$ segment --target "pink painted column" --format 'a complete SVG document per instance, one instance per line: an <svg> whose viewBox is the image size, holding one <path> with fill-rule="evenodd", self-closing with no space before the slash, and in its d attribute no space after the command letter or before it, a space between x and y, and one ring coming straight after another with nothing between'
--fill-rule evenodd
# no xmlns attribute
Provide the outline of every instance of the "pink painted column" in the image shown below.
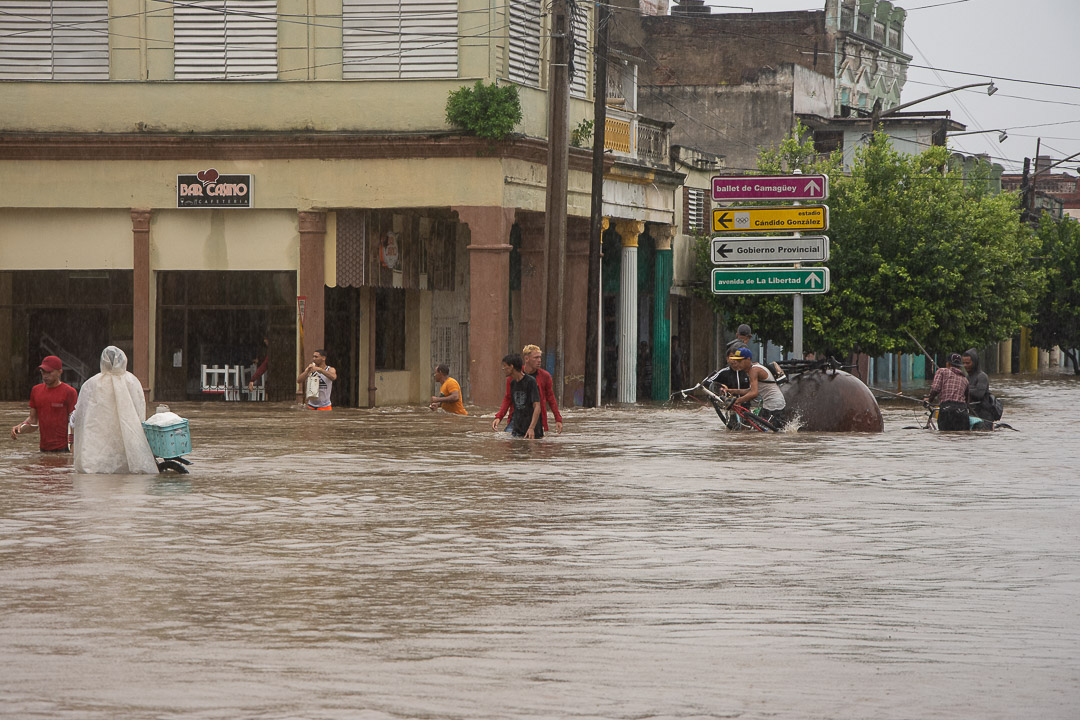
<svg viewBox="0 0 1080 720"><path fill-rule="evenodd" d="M469 372L472 401L479 405L496 406L500 404L505 392L505 380L501 368L501 359L508 352L509 316L509 235L514 219L515 209L493 206L465 206L454 208L461 222L469 226L470 234L469 254L470 272Z"/></svg>
<svg viewBox="0 0 1080 720"><path fill-rule="evenodd" d="M544 251L545 236L544 215L537 213L520 213L516 221L521 230L521 284L520 345L534 344L541 346L543 342L544 317L545 309L543 302L547 273ZM521 347L514 347L513 351L520 351ZM548 348L543 348L544 352L548 352Z"/></svg>
<svg viewBox="0 0 1080 720"><path fill-rule="evenodd" d="M297 295L306 297L303 330L303 341L301 366L309 362L313 351L324 347L324 310L326 213L321 212L298 212L300 242L297 287ZM301 399L299 386L297 392L298 399Z"/></svg>
<svg viewBox="0 0 1080 720"><path fill-rule="evenodd" d="M590 225L588 219L568 218L567 259L565 286L565 299L566 319L564 357L564 388L563 397L557 398L561 406L569 406L582 403L583 399L586 343L586 327Z"/></svg>
<svg viewBox="0 0 1080 720"><path fill-rule="evenodd" d="M137 209L131 211L133 239L133 357L129 359L129 369L139 380L142 386L145 400L149 400L151 374L150 369L150 284L151 280L149 235L151 212L147 210Z"/></svg>

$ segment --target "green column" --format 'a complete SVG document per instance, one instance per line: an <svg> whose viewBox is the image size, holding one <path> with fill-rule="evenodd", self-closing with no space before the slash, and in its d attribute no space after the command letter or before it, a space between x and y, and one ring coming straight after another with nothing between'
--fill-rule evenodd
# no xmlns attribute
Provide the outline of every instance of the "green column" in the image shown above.
<svg viewBox="0 0 1080 720"><path fill-rule="evenodd" d="M652 353L653 380L652 387L652 399L656 401L668 401L671 392L670 353L670 344L671 332L669 306L669 298L673 277L673 264L671 244L672 228L663 226L655 235L654 286L652 333L653 338Z"/></svg>

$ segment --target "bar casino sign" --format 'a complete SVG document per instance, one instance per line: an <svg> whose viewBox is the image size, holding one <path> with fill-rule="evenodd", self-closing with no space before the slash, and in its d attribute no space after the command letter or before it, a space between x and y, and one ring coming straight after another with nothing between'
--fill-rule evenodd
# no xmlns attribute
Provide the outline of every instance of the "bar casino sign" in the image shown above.
<svg viewBox="0 0 1080 720"><path fill-rule="evenodd" d="M252 175L221 175L214 169L208 169L195 174L177 175L177 208L251 208Z"/></svg>

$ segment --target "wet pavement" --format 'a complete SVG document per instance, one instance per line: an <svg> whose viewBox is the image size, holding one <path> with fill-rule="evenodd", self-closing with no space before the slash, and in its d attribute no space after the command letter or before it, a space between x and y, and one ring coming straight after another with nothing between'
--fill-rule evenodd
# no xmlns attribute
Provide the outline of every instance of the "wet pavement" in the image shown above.
<svg viewBox="0 0 1080 720"><path fill-rule="evenodd" d="M0 717L86 720L289 718L1072 718L1080 716L1080 458L1075 421L1080 377L991 378L1016 432L937 434L913 428L924 418L915 403L887 403L884 434L729 433L707 406L570 410L564 435L530 443L490 431L491 415L460 418L417 408L310 413L285 404L177 404L170 407L190 420L194 447L190 476L130 477L73 475L69 459L38 454L35 437L3 442L0 479ZM26 417L21 405L0 404L0 428Z"/></svg>

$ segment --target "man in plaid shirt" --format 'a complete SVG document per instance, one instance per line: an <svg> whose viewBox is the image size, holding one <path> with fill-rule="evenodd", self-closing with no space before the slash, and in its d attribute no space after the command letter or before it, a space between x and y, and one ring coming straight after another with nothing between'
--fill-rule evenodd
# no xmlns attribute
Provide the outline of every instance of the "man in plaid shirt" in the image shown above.
<svg viewBox="0 0 1080 720"><path fill-rule="evenodd" d="M970 430L968 407L969 382L962 366L962 356L958 353L952 353L946 366L936 372L926 401L931 402L936 398L941 398L938 419L938 426L941 431L956 430Z"/></svg>

